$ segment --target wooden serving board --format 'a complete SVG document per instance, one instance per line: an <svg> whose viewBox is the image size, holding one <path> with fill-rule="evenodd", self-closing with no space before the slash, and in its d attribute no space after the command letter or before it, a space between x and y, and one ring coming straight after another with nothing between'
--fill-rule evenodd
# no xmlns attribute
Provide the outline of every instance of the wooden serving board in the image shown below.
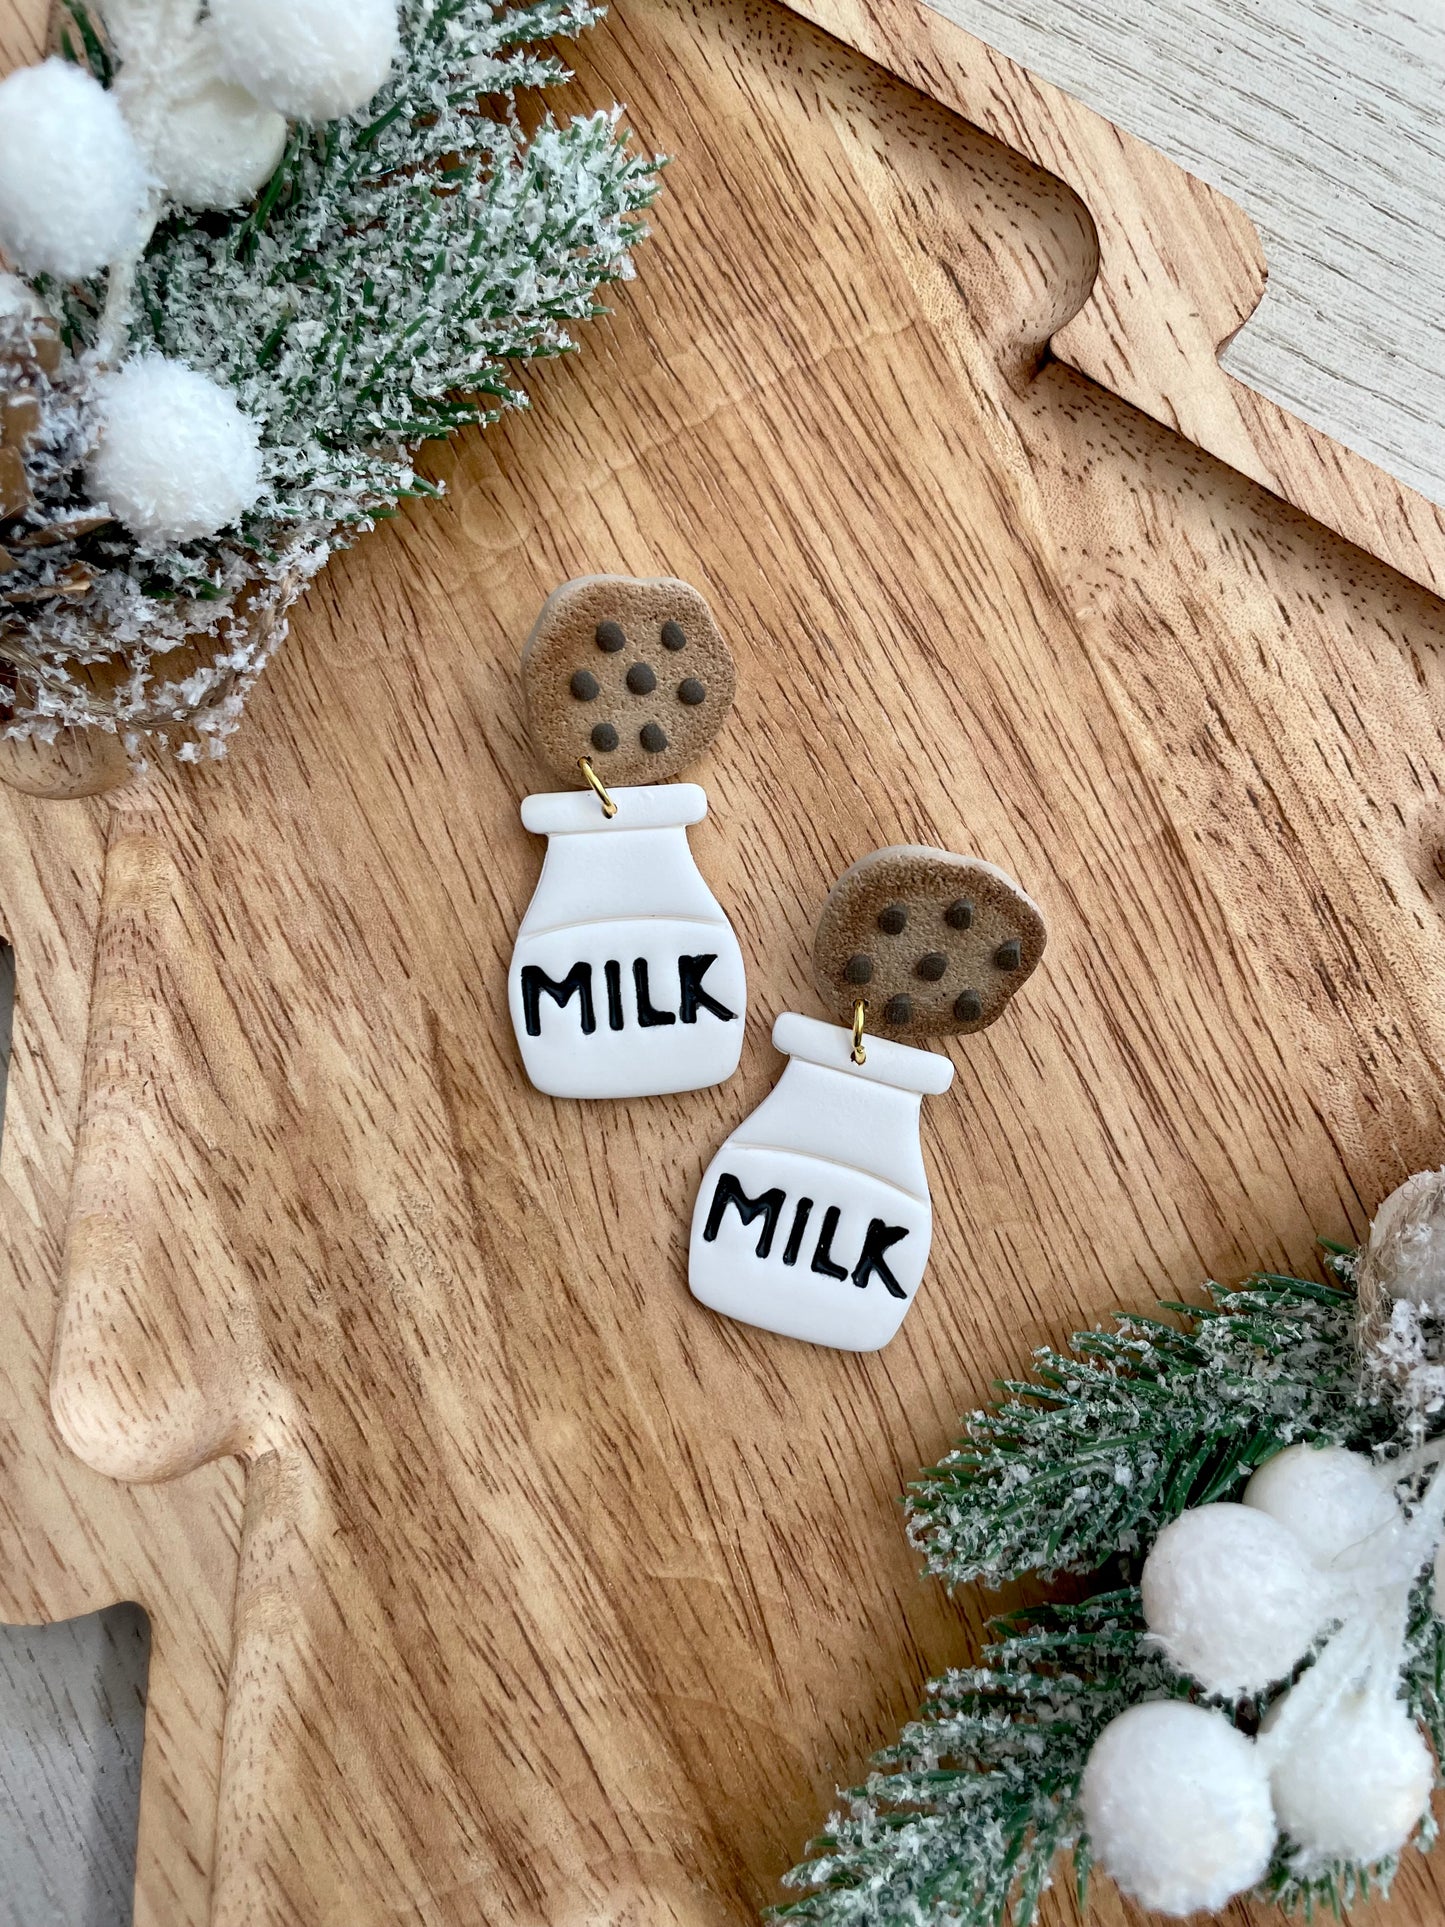
<svg viewBox="0 0 1445 1927"><path fill-rule="evenodd" d="M0 922L18 952L17 1024L3 1155L0 1616L39 1621L134 1597L154 1620L136 1919L145 1927L719 1926L753 1919L845 1783L916 1707L925 1676L967 1656L989 1602L920 1582L895 1499L993 1380L1078 1324L1262 1264L1311 1268L1315 1234L1359 1234L1380 1197L1445 1147L1441 604L1406 576L1438 580L1439 517L1356 460L1220 382L1191 233L1239 236L1234 308L1259 264L1213 197L1060 97L913 8L821 12L863 52L766 0L625 0L578 51L577 102L627 99L642 140L676 155L640 276L575 360L528 375L536 410L434 455L449 495L372 535L317 583L227 762L68 802L0 790ZM590 570L680 574L705 589L740 660L738 711L699 775L713 806L693 845L749 956L752 1005L742 1071L720 1090L626 1105L556 1104L523 1083L505 1009L505 962L539 865L516 806L542 779L524 740L517 652L548 589ZM685 1290L686 1223L711 1150L773 1082L772 1015L810 1010L808 938L831 878L875 844L914 841L976 852L1014 871L1050 916L1046 962L1000 1025L955 1051L960 1075L924 1118L937 1221L932 1272L897 1341L876 1357L815 1351L712 1317ZM1390 1906L1401 1925L1437 1920L1445 1882L1413 1860ZM1047 1904L1052 1927L1075 1918L1066 1885ZM1127 1917L1101 1881L1095 1919Z"/></svg>

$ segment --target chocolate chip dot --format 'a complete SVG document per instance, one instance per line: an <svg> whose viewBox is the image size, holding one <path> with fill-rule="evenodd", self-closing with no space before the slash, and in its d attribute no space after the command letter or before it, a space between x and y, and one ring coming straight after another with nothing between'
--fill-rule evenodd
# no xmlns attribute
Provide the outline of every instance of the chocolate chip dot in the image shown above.
<svg viewBox="0 0 1445 1927"><path fill-rule="evenodd" d="M596 625L595 640L598 647L607 653L615 653L625 648L626 638L620 623L609 620L604 620Z"/></svg>
<svg viewBox="0 0 1445 1927"><path fill-rule="evenodd" d="M865 954L856 954L849 959L845 967L844 975L847 982L853 985L865 985L871 981L874 966L872 956Z"/></svg>
<svg viewBox="0 0 1445 1927"><path fill-rule="evenodd" d="M668 747L668 739L662 728L656 722L649 722L640 730L639 739L642 747L650 753L660 753Z"/></svg>
<svg viewBox="0 0 1445 1927"><path fill-rule="evenodd" d="M884 1006L884 1021L891 1026L901 1026L910 1022L913 1012L912 999L905 995L897 995L890 998Z"/></svg>
<svg viewBox="0 0 1445 1927"><path fill-rule="evenodd" d="M594 749L600 752L612 752L618 747L619 738L617 729L611 723L598 723L591 731L590 740Z"/></svg>
<svg viewBox="0 0 1445 1927"><path fill-rule="evenodd" d="M579 669L573 675L570 682L570 692L575 699L586 702L594 700L600 692L600 686L596 678L585 669Z"/></svg>
<svg viewBox="0 0 1445 1927"><path fill-rule="evenodd" d="M900 903L894 903L887 906L878 913L876 920L878 928L887 934L894 935L901 933L906 926L908 914L906 906Z"/></svg>
<svg viewBox="0 0 1445 1927"><path fill-rule="evenodd" d="M1019 939L1011 939L999 946L994 955L994 962L998 968L1008 971L1017 970L1021 964L1021 943Z"/></svg>
<svg viewBox="0 0 1445 1927"><path fill-rule="evenodd" d="M964 991L956 999L953 1006L953 1014L958 1021L970 1023L979 1021L982 1016L982 1004L978 995L972 991Z"/></svg>
<svg viewBox="0 0 1445 1927"><path fill-rule="evenodd" d="M944 912L945 922L954 930L966 930L972 926L974 906L970 900L960 898L952 902Z"/></svg>
<svg viewBox="0 0 1445 1927"><path fill-rule="evenodd" d="M696 678L690 677L685 679L679 684L677 693L679 701L688 706L699 706L706 698L706 688L702 681Z"/></svg>
<svg viewBox="0 0 1445 1927"><path fill-rule="evenodd" d="M661 630L661 640L664 647L673 652L681 651L687 644L687 637L680 624L674 620L670 619L663 623Z"/></svg>
<svg viewBox="0 0 1445 1927"><path fill-rule="evenodd" d="M920 957L915 966L915 973L919 978L929 982L935 982L942 978L947 969L948 959L944 953L932 952Z"/></svg>
<svg viewBox="0 0 1445 1927"><path fill-rule="evenodd" d="M656 674L646 662L637 662L629 667L625 679L627 688L635 695L648 695L656 689Z"/></svg>

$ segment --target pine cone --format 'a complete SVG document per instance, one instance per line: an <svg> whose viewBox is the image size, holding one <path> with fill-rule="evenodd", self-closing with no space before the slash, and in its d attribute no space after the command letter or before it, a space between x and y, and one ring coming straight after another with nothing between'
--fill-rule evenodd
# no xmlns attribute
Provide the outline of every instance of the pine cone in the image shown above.
<svg viewBox="0 0 1445 1927"><path fill-rule="evenodd" d="M1434 1417L1445 1405L1445 1170L1414 1174L1385 1200L1376 1215L1357 1267L1359 1348L1368 1368L1388 1385L1407 1412Z"/></svg>
<svg viewBox="0 0 1445 1927"><path fill-rule="evenodd" d="M43 313L0 315L0 652L6 635L38 604L59 599L78 599L90 590L98 567L85 545L112 520L85 501L79 485L88 438L85 381L77 365L65 354L56 323Z"/></svg>

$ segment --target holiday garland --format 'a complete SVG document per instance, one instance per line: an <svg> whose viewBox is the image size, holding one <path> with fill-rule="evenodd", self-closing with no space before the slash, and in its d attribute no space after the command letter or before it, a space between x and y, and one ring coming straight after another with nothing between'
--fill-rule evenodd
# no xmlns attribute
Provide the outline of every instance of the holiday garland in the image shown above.
<svg viewBox="0 0 1445 1927"><path fill-rule="evenodd" d="M69 0L62 55L0 82L0 246L27 278L0 275L0 732L49 736L61 725L118 730L134 753L154 742L188 759L221 750L252 684L284 632L284 612L332 552L410 498L439 492L413 465L420 444L526 404L511 365L571 348L571 324L597 313L596 289L626 276L659 164L627 150L617 109L524 129L519 97L569 77L544 42L578 33L602 17L592 0L538 0L509 7L473 0L214 0L106 0L96 12Z"/></svg>
<svg viewBox="0 0 1445 1927"><path fill-rule="evenodd" d="M1034 1378L1004 1384L1000 1402L966 1420L962 1443L910 1490L909 1537L949 1586L1083 1575L1092 1597L1020 1611L991 1622L980 1664L930 1682L926 1708L844 1801L786 1884L810 1890L775 1917L825 1927L1027 1927L1068 1852L1082 1903L1098 1864L1147 1905L1176 1915L1219 1906L1240 1890L1311 1913L1387 1887L1408 1838L1427 1850L1435 1835L1427 1801L1445 1753L1445 1580L1432 1574L1445 1514L1445 1475L1438 1473L1445 1296L1445 1174L1422 1174L1386 1201L1364 1252L1328 1246L1326 1283L1264 1273L1199 1305L1161 1304L1159 1317L1128 1316L1037 1355Z"/></svg>

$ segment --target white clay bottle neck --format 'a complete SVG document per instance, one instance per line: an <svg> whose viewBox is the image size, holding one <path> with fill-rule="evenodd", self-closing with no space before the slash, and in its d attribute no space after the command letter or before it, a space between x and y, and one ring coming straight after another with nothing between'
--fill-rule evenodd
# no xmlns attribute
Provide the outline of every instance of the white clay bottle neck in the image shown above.
<svg viewBox="0 0 1445 1927"><path fill-rule="evenodd" d="M717 924L724 914L696 866L687 839L687 828L706 814L706 796L697 785L681 784L650 787L623 787L613 792L618 815L607 819L596 796L589 791L534 796L526 798L521 811L525 827L549 837L542 874L522 927L522 934L533 934L556 925L654 917Z"/></svg>

